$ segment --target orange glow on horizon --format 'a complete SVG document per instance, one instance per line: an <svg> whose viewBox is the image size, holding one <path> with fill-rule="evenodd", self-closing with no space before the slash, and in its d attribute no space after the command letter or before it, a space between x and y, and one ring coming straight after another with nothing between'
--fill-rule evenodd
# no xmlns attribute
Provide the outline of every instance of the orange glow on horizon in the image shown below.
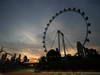
<svg viewBox="0 0 100 75"><path fill-rule="evenodd" d="M26 56L28 57L29 61L29 63L33 63L38 62L38 60L40 57L41 56L40 53L36 53L34 52L29 48L24 48L19 50L21 51L17 54L21 54L22 57L21 58L23 61L23 57ZM37 50L37 52L38 52L38 51Z"/></svg>
<svg viewBox="0 0 100 75"><path fill-rule="evenodd" d="M77 53L77 49L69 48L66 50L66 54L71 54L73 56ZM61 54L64 55L64 50L61 50Z"/></svg>
<svg viewBox="0 0 100 75"><path fill-rule="evenodd" d="M35 63L40 61L36 58L28 58L30 59L29 63Z"/></svg>

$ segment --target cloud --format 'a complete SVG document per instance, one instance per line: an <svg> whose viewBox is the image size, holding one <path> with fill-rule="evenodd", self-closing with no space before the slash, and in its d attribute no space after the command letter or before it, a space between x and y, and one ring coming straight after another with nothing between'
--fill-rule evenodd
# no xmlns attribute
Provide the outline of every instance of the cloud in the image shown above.
<svg viewBox="0 0 100 75"><path fill-rule="evenodd" d="M100 5L100 0L87 0L87 2L92 4L99 5Z"/></svg>
<svg viewBox="0 0 100 75"><path fill-rule="evenodd" d="M96 41L96 45L99 46L100 44L99 37L100 39L99 31L100 33L100 28L99 23L100 25L99 18L100 14L99 16L100 11L97 9L100 9L99 4L100 4L100 0L8 0L10 1L4 0L0 0L0 45L5 44L6 47L24 48L35 48L31 51L39 50L38 49L40 50L42 46L42 38L44 30L45 27L48 22L48 21L55 13L61 9L71 7L75 7L82 8L82 9L87 11L89 13L86 15L89 15L91 19L90 22L92 21L93 25L90 27L95 31L91 31L93 32L91 35L95 36ZM67 35L69 39L74 40L79 39L84 39L84 37L82 33L82 38L80 38L79 33L78 34L76 33L84 30L83 21L80 21L80 16L75 13L74 15L73 11L71 14L64 13L64 15L60 15L54 22L50 27L49 32L48 30L48 35L49 35L46 39L50 41L54 39L52 38L54 34L52 33L56 33L57 28L59 29ZM71 42L74 43L74 41ZM81 25L82 23L83 25Z"/></svg>

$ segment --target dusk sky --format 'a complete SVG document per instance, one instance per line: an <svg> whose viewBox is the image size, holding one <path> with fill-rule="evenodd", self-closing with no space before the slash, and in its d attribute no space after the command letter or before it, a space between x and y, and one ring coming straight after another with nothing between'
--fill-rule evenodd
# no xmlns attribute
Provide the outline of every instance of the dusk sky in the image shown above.
<svg viewBox="0 0 100 75"><path fill-rule="evenodd" d="M93 25L91 25L90 29L92 32L93 33L89 36L90 40L90 43L88 43L88 47L92 48L92 47L97 49L99 52L100 48L100 27L100 0L0 0L0 45L5 47L14 48L34 48L30 51L37 53L43 50L42 45L42 40L44 29L50 18L57 12L65 8L79 8L83 11L84 11L87 16L89 17L89 22ZM53 31L54 33L56 32L55 30L59 29L66 34L67 34L68 38L70 38L72 44L80 38L81 38L80 41L84 40L85 30L86 28L85 23L80 15L76 13L72 12L70 13L65 13L56 19L55 20L50 27L48 31L48 35L51 36L50 35L54 36ZM50 36L48 39L51 41L52 40ZM82 37L81 35L82 33Z"/></svg>

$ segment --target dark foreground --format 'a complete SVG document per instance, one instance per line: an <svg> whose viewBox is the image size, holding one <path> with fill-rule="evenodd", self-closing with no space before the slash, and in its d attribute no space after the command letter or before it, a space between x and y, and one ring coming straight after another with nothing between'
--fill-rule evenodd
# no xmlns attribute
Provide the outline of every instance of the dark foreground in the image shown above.
<svg viewBox="0 0 100 75"><path fill-rule="evenodd" d="M32 73L25 73L24 72L22 73L23 72L18 73L20 72L16 73L18 72L14 73L6 73L0 74L1 75L100 75L100 72L82 72L78 71L80 72L46 72L34 73L30 72Z"/></svg>
<svg viewBox="0 0 100 75"><path fill-rule="evenodd" d="M75 70L73 71L78 70L83 70L83 71L87 70L100 71L100 58L98 57L79 57L75 56L77 57L73 56L69 56L71 57L66 57L62 58L58 61L57 62L55 58L51 63L50 61L48 62L44 61L43 63L43 61L39 63L38 68L38 69L43 70Z"/></svg>
<svg viewBox="0 0 100 75"><path fill-rule="evenodd" d="M51 75L51 72L56 73L60 72L61 73L63 72L66 73L72 72L70 73L76 72L74 73L81 72L79 73L83 72L87 72L91 73L94 72L99 74L97 74L95 75L100 75L100 74L99 71L100 73L100 58L98 57L77 57L73 56L75 57L69 56L71 57L66 57L62 58L58 61L55 61L57 60L51 62L47 62L45 61L44 63L43 59L41 62L32 64L31 62L31 64L27 63L23 63L25 64L21 63L7 62L0 62L0 73L3 73L3 75L15 75L20 74L18 75L22 74L24 75L24 74L25 73L25 75L30 75L34 75L35 72L35 75L39 75L41 73L46 73L42 75L47 75L47 73L50 73ZM72 74L67 74L70 75ZM27 72L26 74L25 72Z"/></svg>

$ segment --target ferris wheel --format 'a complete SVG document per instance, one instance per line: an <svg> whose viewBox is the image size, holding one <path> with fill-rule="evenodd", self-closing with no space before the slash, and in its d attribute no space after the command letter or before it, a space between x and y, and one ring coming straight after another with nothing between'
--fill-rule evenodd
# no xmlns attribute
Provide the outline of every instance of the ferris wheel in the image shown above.
<svg viewBox="0 0 100 75"><path fill-rule="evenodd" d="M46 38L48 38L47 35L48 34L49 34L48 30L50 30L50 27L53 21L62 14L69 12L73 12L77 13L81 16L85 23L84 24L86 25L85 30L85 35L84 39L82 43L83 46L86 46L84 45L90 41L89 38L89 34L91 34L91 31L89 27L91 26L91 23L88 22L88 16L85 15L85 12L80 10L81 9L75 8L65 8L63 9L58 12L53 16L52 17L48 22L46 25L46 26L43 33L43 43L42 41L43 44L44 52L48 52L48 50L49 50L47 46L47 42Z"/></svg>

